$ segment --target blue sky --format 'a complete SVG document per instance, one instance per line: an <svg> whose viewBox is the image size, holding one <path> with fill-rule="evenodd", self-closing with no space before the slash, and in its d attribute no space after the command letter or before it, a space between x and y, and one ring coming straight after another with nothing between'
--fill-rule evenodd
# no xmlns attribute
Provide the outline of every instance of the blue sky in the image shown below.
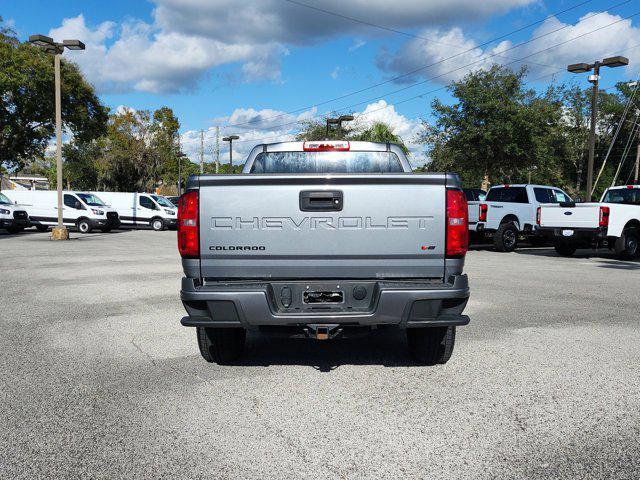
<svg viewBox="0 0 640 480"><path fill-rule="evenodd" d="M387 120L411 146L415 164L422 161L420 148L414 141L421 119L430 120L430 102L435 98L451 101L443 87L472 69L485 67L494 62L521 65L523 56L531 71L529 76L532 86L543 89L550 80L586 82L586 78L571 77L563 71L568 63L594 60L610 54L624 54L632 61L629 67L603 72L603 86L638 76L640 69L640 15L624 19L640 12L639 1L437 0L324 0L169 0L92 2L59 1L54 10L49 2L29 0L0 2L0 13L23 40L33 33L51 34L57 39L79 38L87 43L87 51L64 54L78 63L105 103L113 108L153 109L166 105L174 109L181 122L184 149L194 158L199 147L199 130L204 129L209 160L215 124L221 126L223 133L238 133L243 138L237 145L239 162L256 142L289 138L297 121L330 111L355 112L363 125L372 120ZM522 28L566 9L571 9L527 28Z"/></svg>

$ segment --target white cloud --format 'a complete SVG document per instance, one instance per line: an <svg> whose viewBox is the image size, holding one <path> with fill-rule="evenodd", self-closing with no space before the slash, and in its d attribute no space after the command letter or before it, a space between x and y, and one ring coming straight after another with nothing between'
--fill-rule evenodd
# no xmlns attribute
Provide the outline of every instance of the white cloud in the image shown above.
<svg viewBox="0 0 640 480"><path fill-rule="evenodd" d="M446 1L400 0L393 2L386 0L326 0L321 3L304 0L300 2L316 8L316 10L282 0L154 0L157 6L153 16L163 29L204 36L226 42L265 42L275 41L288 44L309 44L319 39L350 34L376 35L381 32L366 25L339 16L352 17L362 21L394 28L410 28L459 21L472 21L515 8L537 3L538 0L450 0ZM326 14L318 9L334 12L339 15Z"/></svg>
<svg viewBox="0 0 640 480"><path fill-rule="evenodd" d="M280 71L278 58L283 52L282 47L276 44L251 45L247 44L225 44L220 41L173 32L158 31L154 26L140 21L131 21L118 26L112 22L104 22L92 28L87 25L82 14L73 18L65 19L61 27L50 30L49 35L55 38L81 38L86 44L86 51L65 53L67 57L78 63L91 82L101 91L126 91L131 90L161 93L178 91L193 88L206 71L221 64L244 61L243 71L249 79L277 79Z"/></svg>
<svg viewBox="0 0 640 480"><path fill-rule="evenodd" d="M108 20L93 27L87 24L83 15L64 19L62 25L48 32L55 38L80 38L87 44L87 51L66 54L79 64L89 79L102 92L124 92L133 90L157 93L176 92L192 89L207 72L220 65L238 63L244 81L280 81L280 61L288 52L288 45L312 44L325 38L355 34L360 36L383 35L387 33L363 24L281 0L153 0L153 24L132 18L119 25ZM427 2L423 0L398 0L392 4L385 0L328 0L321 5L324 9L355 18L396 28L409 28L445 22L473 20L534 3L539 0L455 0ZM353 51L365 44L359 38L348 50Z"/></svg>
<svg viewBox="0 0 640 480"><path fill-rule="evenodd" d="M618 16L603 12L585 14L575 25L565 24L554 17L548 19L530 35L531 42L515 47L510 41L503 41L494 46L481 48L476 41L466 36L460 28L442 29L426 29L419 34L424 38L409 41L394 53L384 52L378 57L378 66L383 70L404 75L408 72L415 72L403 77L400 82L415 81L418 76L443 84L458 80L471 71L485 68L495 63L517 67L527 63L530 72L536 75L548 74L556 70L561 70L568 64L583 59L587 61L617 54L629 55L631 67L637 71L640 60L640 49L631 49L640 43L640 29L632 25L631 20L625 20L590 34L588 33L622 19ZM546 51L542 51L560 43L564 44ZM521 58L526 58L521 62L513 62Z"/></svg>
<svg viewBox="0 0 640 480"><path fill-rule="evenodd" d="M543 63L550 63L561 67L579 61L592 61L614 55L623 55L629 57L630 61L629 69L633 71L640 71L640 49L636 48L640 43L640 27L634 27L631 19L623 20L621 16L604 12L597 15L590 13L585 15L574 25L562 23L556 18L551 18L547 20L537 29L533 33L531 38L547 35L525 46L516 48L508 55L520 57L543 50L552 45L564 44L531 57L533 61ZM572 38L577 38L567 43L563 43ZM533 64L532 68L536 71L537 67ZM605 28L600 28L610 24L614 24ZM562 27L567 27L558 31Z"/></svg>
<svg viewBox="0 0 640 480"><path fill-rule="evenodd" d="M340 70L340 67L338 66L336 66L332 72L330 74L331 78L335 80L338 78Z"/></svg>
<svg viewBox="0 0 640 480"><path fill-rule="evenodd" d="M366 45L366 42L360 39L355 39L353 43L348 49L349 52L353 52L359 49L365 45Z"/></svg>
<svg viewBox="0 0 640 480"><path fill-rule="evenodd" d="M388 124L392 129L394 133L402 138L404 142L412 153L412 159L415 164L416 159L421 157L422 146L415 142L421 126L421 121L418 119L412 119L398 113L393 105L389 105L385 100L380 100L367 106L363 111L354 115L360 127L365 128L375 122L382 122Z"/></svg>
<svg viewBox="0 0 640 480"><path fill-rule="evenodd" d="M240 140L233 142L234 164L242 164L254 146L261 143L273 143L293 140L300 122L318 117L316 109L308 110L295 116L281 111L269 109L258 110L251 108L245 109L236 109L231 115L214 119L212 123L232 125L227 127L220 127L220 138L231 133L239 134ZM363 111L355 113L357 128L364 129L378 121L388 123L395 133L401 137L412 153L410 160L416 165L423 164L422 146L415 142L421 123L419 119L412 119L398 113L393 105L387 104L383 99L377 102L367 105ZM193 162L199 162L200 142L200 131L192 130L181 134L182 149ZM204 132L205 162L212 162L215 143L216 128L212 126ZM221 161L228 162L228 143L220 141Z"/></svg>

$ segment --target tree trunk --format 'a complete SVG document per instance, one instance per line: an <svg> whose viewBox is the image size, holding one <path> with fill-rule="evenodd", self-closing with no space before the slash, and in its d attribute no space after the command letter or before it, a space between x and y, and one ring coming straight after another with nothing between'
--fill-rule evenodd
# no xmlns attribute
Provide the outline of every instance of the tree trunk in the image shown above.
<svg viewBox="0 0 640 480"><path fill-rule="evenodd" d="M489 180L489 176L488 172L485 171L485 173L483 177L481 185L481 189L485 191L488 191L490 184Z"/></svg>

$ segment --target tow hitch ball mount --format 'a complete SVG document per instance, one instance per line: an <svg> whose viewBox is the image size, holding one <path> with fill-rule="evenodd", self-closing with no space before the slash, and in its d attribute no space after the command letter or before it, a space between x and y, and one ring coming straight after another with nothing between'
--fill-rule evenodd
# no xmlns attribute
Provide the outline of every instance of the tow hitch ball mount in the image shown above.
<svg viewBox="0 0 640 480"><path fill-rule="evenodd" d="M308 324L304 329L305 332L310 338L318 340L327 340L332 339L338 336L342 332L342 328L339 328L339 324Z"/></svg>

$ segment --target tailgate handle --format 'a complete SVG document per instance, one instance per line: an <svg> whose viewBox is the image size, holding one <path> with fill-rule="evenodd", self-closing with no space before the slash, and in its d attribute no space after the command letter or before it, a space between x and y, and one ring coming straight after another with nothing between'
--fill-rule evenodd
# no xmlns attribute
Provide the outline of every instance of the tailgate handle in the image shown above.
<svg viewBox="0 0 640 480"><path fill-rule="evenodd" d="M343 192L336 190L326 190L312 191L308 190L306 191L301 191L299 196L300 210L303 211L342 211L343 205Z"/></svg>

